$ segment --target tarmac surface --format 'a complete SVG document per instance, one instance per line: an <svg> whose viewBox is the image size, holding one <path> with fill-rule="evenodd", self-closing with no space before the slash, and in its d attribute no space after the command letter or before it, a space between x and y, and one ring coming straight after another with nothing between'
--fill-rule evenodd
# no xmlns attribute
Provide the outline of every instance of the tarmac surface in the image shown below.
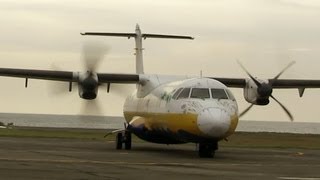
<svg viewBox="0 0 320 180"><path fill-rule="evenodd" d="M165 179L246 179L278 179L293 180L297 179L308 180L320 180L320 150L292 149L285 149L269 148L265 149L257 148L238 148L222 147L218 150L214 159L203 159L198 157L193 144L179 145L160 145L148 143L137 143L133 142L133 149L129 151L127 150L115 150L115 143L110 141L71 139L35 138L24 138L0 137L0 179L21 179L25 180L32 179Z"/></svg>

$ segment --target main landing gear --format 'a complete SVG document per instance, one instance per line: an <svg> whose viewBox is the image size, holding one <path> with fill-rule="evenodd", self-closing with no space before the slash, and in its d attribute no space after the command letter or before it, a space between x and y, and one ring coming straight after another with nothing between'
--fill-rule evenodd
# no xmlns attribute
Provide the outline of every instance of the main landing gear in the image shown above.
<svg viewBox="0 0 320 180"><path fill-rule="evenodd" d="M122 149L124 143L126 151L127 150L130 150L131 148L132 141L132 137L131 132L127 131L123 131L125 132L121 132L117 133L116 140L116 149L120 150L121 149Z"/></svg>
<svg viewBox="0 0 320 180"><path fill-rule="evenodd" d="M212 143L199 143L199 147L198 151L199 157L204 158L213 158L215 154L215 152L218 148L218 142L214 142Z"/></svg>

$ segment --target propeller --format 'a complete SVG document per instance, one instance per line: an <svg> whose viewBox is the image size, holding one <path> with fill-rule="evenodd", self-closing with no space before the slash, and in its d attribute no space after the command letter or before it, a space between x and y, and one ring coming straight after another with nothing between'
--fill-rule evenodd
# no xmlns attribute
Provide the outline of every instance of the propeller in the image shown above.
<svg viewBox="0 0 320 180"><path fill-rule="evenodd" d="M93 89L98 86L106 90L108 89L114 93L115 95L123 97L125 95L130 94L128 90L132 90L133 85L103 84L99 83L98 81L96 72L99 66L102 62L109 49L107 45L100 41L85 41L82 47L82 55L81 57L83 65L85 71L79 73L79 78L78 82L73 82L71 85L64 82L51 82L49 88L49 93L56 95L60 95L67 94L70 87L74 90L79 88L81 86L91 89ZM83 114L89 114L102 115L103 110L100 105L101 104L97 98L88 100L86 99L81 100L82 104L80 112ZM59 68L55 65L52 65L52 68L56 70L62 70Z"/></svg>
<svg viewBox="0 0 320 180"><path fill-rule="evenodd" d="M239 117L241 117L249 111L254 105L255 104L252 104L243 111L239 114Z"/></svg>
<svg viewBox="0 0 320 180"><path fill-rule="evenodd" d="M273 85L284 72L296 62L294 61L293 61L290 63L281 71L272 79L267 83L265 82L259 82L256 78L252 76L246 68L238 61L238 63L240 66L246 73L250 78L257 86L257 91L260 97L261 97L267 100L263 102L264 104L265 105L269 103L269 97L270 97L279 104L286 113L290 119L292 121L293 121L293 117L289 110L277 99L272 95L273 89ZM239 114L239 117L243 116L245 114L252 108L254 104L252 104L248 107L245 110Z"/></svg>
<svg viewBox="0 0 320 180"><path fill-rule="evenodd" d="M107 45L100 41L86 41L83 46L82 48L83 54L83 62L85 70L91 72L96 72L96 70L98 66L101 62L108 51L109 49Z"/></svg>
<svg viewBox="0 0 320 180"><path fill-rule="evenodd" d="M78 89L78 86L85 86L90 87L90 85L94 85L98 83L98 86L100 86L99 82L93 83L95 82L90 79L94 79L96 75L96 71L109 49L107 45L100 41L86 40L82 47L82 55L81 57L85 73L81 72L79 74L79 81L71 84L63 82L49 82L49 93L55 95L64 95L68 93L70 88L73 90ZM84 114L102 114L103 111L101 109L100 104L96 98L91 100L82 100L81 112ZM56 64L51 64L53 70L61 71L62 68L59 68Z"/></svg>
<svg viewBox="0 0 320 180"><path fill-rule="evenodd" d="M82 103L80 111L82 114L91 115L101 115L103 114L103 110L102 110L100 101L97 99L93 99L95 100L82 100L81 99Z"/></svg>
<svg viewBox="0 0 320 180"><path fill-rule="evenodd" d="M94 79L94 78L96 71L103 60L109 49L109 47L101 41L92 40L88 40L86 41L85 41L82 47L82 58L84 69L87 73L86 75L88 79L90 78ZM94 98L96 99L86 100L82 100L83 104L81 110L82 114L95 114L102 115L103 113L101 106L98 99ZM92 84L92 82L84 80L82 83L83 86L86 86L86 82ZM97 82L98 86L102 85Z"/></svg>

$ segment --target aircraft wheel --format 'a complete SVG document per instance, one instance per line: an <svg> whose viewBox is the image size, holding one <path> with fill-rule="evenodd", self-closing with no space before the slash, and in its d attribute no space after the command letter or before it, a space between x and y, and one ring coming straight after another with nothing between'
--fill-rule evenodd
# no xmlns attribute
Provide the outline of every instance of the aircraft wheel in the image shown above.
<svg viewBox="0 0 320 180"><path fill-rule="evenodd" d="M117 150L122 149L122 143L123 145L122 138L123 140L122 135L122 133L117 133L116 140L116 149L119 149Z"/></svg>
<svg viewBox="0 0 320 180"><path fill-rule="evenodd" d="M131 149L132 141L132 136L130 132L125 132L125 148L126 150L130 150Z"/></svg>
<svg viewBox="0 0 320 180"><path fill-rule="evenodd" d="M216 143L200 143L199 146L199 152L198 150L199 157L204 158L213 158L215 154L215 152L218 148L218 144Z"/></svg>

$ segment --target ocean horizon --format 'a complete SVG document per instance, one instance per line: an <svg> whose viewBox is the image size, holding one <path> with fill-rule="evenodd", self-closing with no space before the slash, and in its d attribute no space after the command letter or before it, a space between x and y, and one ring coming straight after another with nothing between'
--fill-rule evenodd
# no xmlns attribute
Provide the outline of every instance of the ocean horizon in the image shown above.
<svg viewBox="0 0 320 180"><path fill-rule="evenodd" d="M62 128L73 128L96 129L123 129L125 121L123 117L111 116L90 116L68 115L37 114L27 114L5 113L0 113L0 122L5 124L12 123L16 126L29 127L39 127ZM256 121L240 120L236 131L241 132L269 132L286 133L309 134L320 134L320 123L310 122L298 122L270 121Z"/></svg>

